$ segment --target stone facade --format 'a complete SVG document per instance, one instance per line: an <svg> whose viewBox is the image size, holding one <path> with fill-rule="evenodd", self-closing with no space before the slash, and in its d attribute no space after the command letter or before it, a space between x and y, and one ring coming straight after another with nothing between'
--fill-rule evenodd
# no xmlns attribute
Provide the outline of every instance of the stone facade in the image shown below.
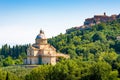
<svg viewBox="0 0 120 80"><path fill-rule="evenodd" d="M120 40L120 36L117 36L117 40Z"/></svg>
<svg viewBox="0 0 120 80"><path fill-rule="evenodd" d="M41 29L40 32L37 36L35 40L35 42L32 46L31 44L27 50L27 59L25 59L24 64L30 64L34 65L41 64L50 64L55 65L56 63L57 58L60 57L69 58L69 55L61 54L62 53L57 53L55 48L51 45L47 43L47 38L46 38L44 33Z"/></svg>
<svg viewBox="0 0 120 80"><path fill-rule="evenodd" d="M120 15L115 15L107 16L105 12L104 15L96 15L92 18L89 18L85 19L84 25L89 26L101 23L102 22L112 21L117 19L119 16Z"/></svg>

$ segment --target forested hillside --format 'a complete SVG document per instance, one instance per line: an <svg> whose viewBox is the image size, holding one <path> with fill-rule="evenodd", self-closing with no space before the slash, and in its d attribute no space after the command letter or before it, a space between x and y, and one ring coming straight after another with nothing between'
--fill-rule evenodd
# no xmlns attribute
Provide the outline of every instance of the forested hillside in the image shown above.
<svg viewBox="0 0 120 80"><path fill-rule="evenodd" d="M72 58L75 57L82 57L83 60L87 60L91 59L93 60L99 55L102 53L106 52L107 53L115 53L119 54L120 52L120 40L116 40L118 39L116 38L120 36L120 18L119 20L111 21L113 22L102 23L83 30L78 30L73 28L69 29L70 30L65 33L67 34L61 34L57 36L50 39L49 38L49 43L55 47L58 51L66 54L70 54Z"/></svg>
<svg viewBox="0 0 120 80"><path fill-rule="evenodd" d="M120 20L115 20L115 21L104 23L99 24L83 30L79 30L72 28L67 31L66 34L61 34L55 37L48 39L48 42L56 48L58 52L61 52L65 54L69 54L71 57L72 58L68 59L61 58L57 64L53 66L54 65L40 65L39 67L32 69L30 69L18 66L9 66L10 65L12 64L12 60L14 64L23 64L21 63L20 63L26 55L26 50L28 46L29 45L17 46L9 47L8 45L4 45L0 50L0 61L3 67L4 66L8 66L10 67L4 67L0 68L0 80L120 80Z"/></svg>
<svg viewBox="0 0 120 80"><path fill-rule="evenodd" d="M26 51L28 47L28 45L18 45L10 47L11 46L6 44L2 46L0 50L0 66L6 66L18 64L23 64L23 58L26 58Z"/></svg>

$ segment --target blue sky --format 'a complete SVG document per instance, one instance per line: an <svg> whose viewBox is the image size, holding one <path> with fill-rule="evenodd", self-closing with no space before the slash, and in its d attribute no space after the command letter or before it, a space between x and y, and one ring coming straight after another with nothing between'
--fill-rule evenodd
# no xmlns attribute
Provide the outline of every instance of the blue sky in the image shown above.
<svg viewBox="0 0 120 80"><path fill-rule="evenodd" d="M118 14L120 13L120 8L119 3L120 5L120 0L0 0L0 45L7 44L5 43L12 45L19 44L23 44L34 43L35 38L37 34L38 34L40 29L43 29L45 32L47 37L57 36L57 35L61 33L65 33L65 30L72 27L82 25L84 21L85 18L93 17L96 14L102 14L106 11L107 15Z"/></svg>

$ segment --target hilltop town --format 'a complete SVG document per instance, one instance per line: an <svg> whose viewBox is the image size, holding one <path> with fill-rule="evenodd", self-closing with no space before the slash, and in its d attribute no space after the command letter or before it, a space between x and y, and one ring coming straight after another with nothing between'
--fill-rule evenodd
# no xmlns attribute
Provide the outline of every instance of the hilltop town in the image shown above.
<svg viewBox="0 0 120 80"><path fill-rule="evenodd" d="M95 24L100 24L102 22L106 22L116 20L120 18L120 14L118 15L114 14L110 16L106 15L105 11L103 15L94 15L94 17L85 19L84 24L82 26L74 27L74 29L81 29L79 30L89 28L92 26L97 25ZM70 31L68 30L70 29L66 30L66 31Z"/></svg>

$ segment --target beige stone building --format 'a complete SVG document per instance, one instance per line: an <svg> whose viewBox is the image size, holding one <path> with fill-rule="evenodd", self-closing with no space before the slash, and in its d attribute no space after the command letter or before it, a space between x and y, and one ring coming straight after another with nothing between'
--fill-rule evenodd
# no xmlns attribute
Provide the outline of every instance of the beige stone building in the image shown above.
<svg viewBox="0 0 120 80"><path fill-rule="evenodd" d="M39 64L50 64L55 65L57 61L58 57L70 58L69 57L69 55L66 55L61 53L57 53L55 48L51 45L47 43L47 38L46 38L44 33L41 29L40 32L37 36L35 40L35 42L32 46L31 44L27 50L27 59L24 60L24 64L34 64L32 65Z"/></svg>

